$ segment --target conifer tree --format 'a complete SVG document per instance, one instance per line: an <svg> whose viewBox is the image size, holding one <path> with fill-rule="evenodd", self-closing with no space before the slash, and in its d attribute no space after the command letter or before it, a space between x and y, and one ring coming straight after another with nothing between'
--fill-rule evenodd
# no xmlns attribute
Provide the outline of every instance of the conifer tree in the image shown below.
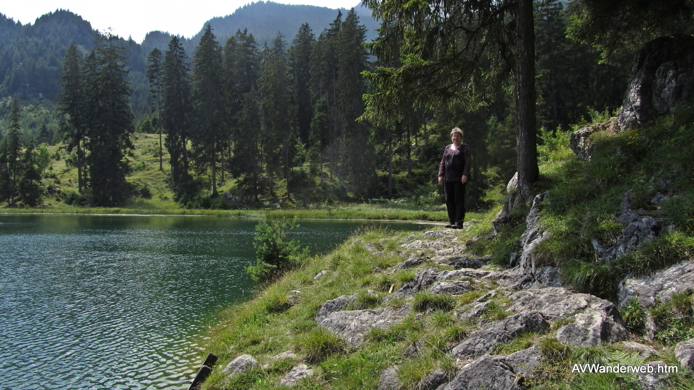
<svg viewBox="0 0 694 390"><path fill-rule="evenodd" d="M162 53L158 48L154 48L148 56L147 76L149 83L152 100L152 114L156 114L155 118L160 118L161 96ZM163 152L162 129L157 120L153 126L159 134L159 146L160 170L163 171Z"/></svg>
<svg viewBox="0 0 694 390"><path fill-rule="evenodd" d="M261 176L263 171L261 163L262 161L260 141L261 133L261 123L259 101L257 90L253 89L244 95L241 104L241 110L238 112L237 117L239 139L236 145L235 157L238 159L235 165L239 168L242 175L239 185L248 195L253 196L256 201L259 201L259 196L264 190L261 180Z"/></svg>
<svg viewBox="0 0 694 390"><path fill-rule="evenodd" d="M269 177L269 187L270 195L274 197L274 173L282 171L287 184L287 196L289 196L289 179L290 167L289 150L293 135L291 119L293 115L292 96L287 63L285 44L282 35L278 34L273 43L273 47L269 49L264 63L260 80L261 105L266 123L265 128L266 132L263 145L264 152L267 157L267 170Z"/></svg>
<svg viewBox="0 0 694 390"><path fill-rule="evenodd" d="M375 175L373 155L371 148L369 130L366 123L356 121L364 113L364 103L362 99L367 90L361 73L368 69L367 53L364 45L366 33L365 27L359 24L359 19L354 9L351 9L342 25L337 37L337 72L338 76L337 87L337 106L340 117L340 122L344 128L343 133L346 139L346 160L350 182L353 192L359 196L364 197Z"/></svg>
<svg viewBox="0 0 694 390"><path fill-rule="evenodd" d="M64 60L60 81L61 87L61 91L58 102L58 112L67 117L61 128L69 151L76 149L77 153L75 165L77 169L78 190L80 194L85 187L83 180L84 174L83 170L84 162L84 156L82 144L86 133L86 110L84 96L85 92L83 79L84 75L81 58L77 52L77 47L73 44L68 50Z"/></svg>
<svg viewBox="0 0 694 390"><path fill-rule="evenodd" d="M314 146L309 144L309 136L313 114L313 106L311 98L310 86L311 76L311 54L315 41L315 37L308 23L302 24L293 41L293 44L290 50L290 65L292 77L292 82L296 112L295 115L295 121L301 141L309 147Z"/></svg>
<svg viewBox="0 0 694 390"><path fill-rule="evenodd" d="M30 138L21 161L21 171L22 169L21 179L18 186L18 198L25 204L33 207L38 205L40 203L41 193L41 177L38 166L35 150L35 144L33 138Z"/></svg>
<svg viewBox="0 0 694 390"><path fill-rule="evenodd" d="M7 170L7 194L8 204L13 204L18 190L18 186L21 176L20 168L21 164L19 160L21 149L20 131L21 131L19 106L16 98L12 100L10 115L10 123L8 128L8 132L5 138L5 155Z"/></svg>
<svg viewBox="0 0 694 390"><path fill-rule="evenodd" d="M171 160L171 167L172 187L175 198L178 202L185 203L193 199L197 193L197 188L189 172L189 166L187 145L190 138L192 117L193 113L191 97L191 84L188 65L185 51L179 38L174 36L169 43L163 66L162 79L162 104L161 111L162 125L166 133L166 144Z"/></svg>
<svg viewBox="0 0 694 390"><path fill-rule="evenodd" d="M194 57L193 98L196 121L196 128L191 136L196 166L199 172L211 168L212 195L217 196L217 159L225 139L225 102L223 90L219 87L223 85L222 49L208 24L198 46Z"/></svg>
<svg viewBox="0 0 694 390"><path fill-rule="evenodd" d="M129 104L131 89L127 81L127 71L123 51L115 36L108 36L103 39L99 39L87 62L86 87L87 137L88 161L93 204L100 206L113 206L122 204L129 195L129 186L125 178L130 169L125 157L133 148L131 136L134 131L133 116Z"/></svg>

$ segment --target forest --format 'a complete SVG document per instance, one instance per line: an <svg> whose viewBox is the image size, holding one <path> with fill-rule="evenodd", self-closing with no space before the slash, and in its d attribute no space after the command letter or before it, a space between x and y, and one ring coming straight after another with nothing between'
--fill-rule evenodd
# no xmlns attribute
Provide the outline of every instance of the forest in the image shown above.
<svg viewBox="0 0 694 390"><path fill-rule="evenodd" d="M473 152L473 178L468 189L468 208L485 208L485 193L504 184L517 170L531 185L537 165L536 147L603 113L615 112L622 103L634 51L648 39L683 30L677 7L689 2L620 8L625 2L584 0L565 3L556 0L499 2L489 6L463 1L450 4L432 0L411 8L402 1L366 1L381 26L376 39L367 42L367 30L356 11L337 12L328 27L316 32L305 22L291 38L278 33L272 41L261 43L245 28L220 43L211 24L205 26L194 49L186 48L187 40L172 35L165 49L143 45L91 30L89 23L64 10L44 18L60 16L65 29L83 31L81 42L59 36L45 40L32 39L31 34L41 35L41 17L28 35L11 20L1 16L0 40L14 39L15 45L5 46L0 54L0 74L4 73L0 114L4 119L0 172L2 199L10 204L40 205L51 189L50 180L36 178L47 153L36 146L63 144L76 171L77 195L83 205L120 206L139 193L128 180L135 167L129 163L135 134L158 134L159 171L167 164L166 181L175 200L185 208L261 208L273 203L301 207L319 203L397 199L424 207L442 204L436 183L436 168L452 127L461 127ZM644 32L636 27L645 18L662 22ZM623 14L630 17L618 31L609 24ZM532 51L522 62L527 42ZM66 52L62 58L55 57L60 48Z"/></svg>

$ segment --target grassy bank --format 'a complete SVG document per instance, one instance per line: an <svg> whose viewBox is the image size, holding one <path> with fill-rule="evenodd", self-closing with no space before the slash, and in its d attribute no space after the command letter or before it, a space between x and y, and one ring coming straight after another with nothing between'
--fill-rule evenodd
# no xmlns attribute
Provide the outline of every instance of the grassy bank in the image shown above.
<svg viewBox="0 0 694 390"><path fill-rule="evenodd" d="M261 290L253 300L220 312L220 323L198 342L207 351L219 355L220 363L203 387L207 389L278 389L280 380L298 363L309 364L314 370L314 376L301 382L296 389L377 389L382 370L399 364L398 376L406 389L415 389L423 377L438 366L451 377L467 361L455 361L445 352L479 328L483 322L510 316L508 299L494 298L483 316L460 322L450 312L496 288L480 282L473 291L457 297L440 297L421 292L411 300L384 298L415 278L417 269L402 269L390 274L383 271L413 255L432 256L431 250L404 251L401 244L423 237L374 229L359 232L330 254L305 259L301 267ZM577 159L568 148L566 137L551 139L546 135L540 150L542 180L535 187L536 193L547 191L551 194L541 215L541 225L553 235L538 248L544 264L558 267L565 282L577 290L615 301L616 284L627 275L644 275L682 260L692 260L694 246L694 153L688 145L694 144L694 114L686 110L648 127L616 134L598 134L594 142L597 152L590 163ZM635 374L582 374L571 371L573 364L640 365L659 360L675 366L674 344L694 337L694 302L690 291L649 309L630 304L620 312L633 340L652 347L655 353L643 356L621 343L601 347L579 348L562 345L556 339L556 332L567 321L556 321L547 334L526 334L494 349L491 353L504 356L538 344L546 361L531 378L525 378L525 386L536 389L637 389L642 382ZM413 314L399 325L369 333L360 348L349 347L344 340L317 326L315 316L322 303L348 293L358 296L350 309L414 306ZM500 206L473 217L480 220L469 228L455 233L460 242L468 242L467 253L493 256L492 268L506 268L510 253L519 249L518 239L524 230L528 204L516 209L511 223L494 235L491 224ZM619 207L625 193L630 190L632 203L644 213L661 219L666 227L655 241L609 263L599 261L591 242L595 237L611 243L627 224L618 222ZM251 354L260 361L260 367L229 379L220 369L240 354ZM694 378L681 366L678 374L670 376L667 389L694 389ZM655 340L644 338L643 323L648 310L658 323ZM650 199L663 190L669 198L656 206ZM417 342L419 354L411 358L402 353ZM297 356L274 360L274 355L293 350ZM313 279L322 270L329 270L329 276Z"/></svg>

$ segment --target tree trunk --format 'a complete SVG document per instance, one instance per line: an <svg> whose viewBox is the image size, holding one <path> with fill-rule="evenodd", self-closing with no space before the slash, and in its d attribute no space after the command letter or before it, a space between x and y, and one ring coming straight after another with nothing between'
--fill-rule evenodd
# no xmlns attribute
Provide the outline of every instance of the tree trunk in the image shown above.
<svg viewBox="0 0 694 390"><path fill-rule="evenodd" d="M77 141L77 164L78 186L78 193L82 193L83 189L82 172L81 166L82 164L81 151L81 147L80 145L81 141Z"/></svg>
<svg viewBox="0 0 694 390"><path fill-rule="evenodd" d="M517 164L519 175L519 186L521 199L529 199L532 195L532 184L538 179L539 173L537 162L536 135L536 114L535 70L533 0L519 0L517 13L517 83L517 129L518 155Z"/></svg>

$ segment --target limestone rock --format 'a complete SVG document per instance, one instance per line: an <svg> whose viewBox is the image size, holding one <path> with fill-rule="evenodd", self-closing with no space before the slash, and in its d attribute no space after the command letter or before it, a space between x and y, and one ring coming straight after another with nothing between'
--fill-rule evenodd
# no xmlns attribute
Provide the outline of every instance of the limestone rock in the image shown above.
<svg viewBox="0 0 694 390"><path fill-rule="evenodd" d="M440 369L436 369L430 373L424 378L419 382L416 388L419 390L436 390L440 386L444 384L448 381L448 377L445 371Z"/></svg>
<svg viewBox="0 0 694 390"><path fill-rule="evenodd" d="M253 369L258 366L258 361L250 355L241 355L235 359L224 368L223 372L229 376L240 374Z"/></svg>
<svg viewBox="0 0 694 390"><path fill-rule="evenodd" d="M431 293L436 294L456 295L460 295L471 290L472 288L468 282L464 281L453 281L451 282L437 282L431 289Z"/></svg>
<svg viewBox="0 0 694 390"><path fill-rule="evenodd" d="M504 360L487 355L465 366L461 370L453 380L447 384L444 390L477 390L481 389L490 390L520 390L524 388L517 381L517 376L509 365Z"/></svg>
<svg viewBox="0 0 694 390"><path fill-rule="evenodd" d="M504 360L513 370L515 374L530 377L533 370L542 365L544 357L539 346L535 345L527 349L519 351L505 357Z"/></svg>
<svg viewBox="0 0 694 390"><path fill-rule="evenodd" d="M536 311L540 312L544 317L553 321L571 316L578 311L588 309L610 313L615 313L616 309L612 303L608 301L589 294L571 292L565 288L561 287L547 287L549 288L523 290L515 293L509 297L514 303L508 310L517 312Z"/></svg>
<svg viewBox="0 0 694 390"><path fill-rule="evenodd" d="M639 374L639 378L644 390L663 390L667 388L668 384L666 378L668 373L659 372L659 367L661 367L661 371L667 371L663 368L668 366L662 361L657 361L646 364L646 366L653 367L652 373L647 373Z"/></svg>
<svg viewBox="0 0 694 390"><path fill-rule="evenodd" d="M424 262L428 260L426 257L418 256L413 256L411 257L405 261L393 267L393 270L397 270L411 268L415 267Z"/></svg>
<svg viewBox="0 0 694 390"><path fill-rule="evenodd" d="M485 328L474 333L467 339L453 349L451 353L453 357L462 358L477 357L487 352L498 345L508 342L522 334L528 332L534 332L538 333L548 331L549 325L539 312L528 312L515 315L502 320L491 323Z"/></svg>
<svg viewBox="0 0 694 390"><path fill-rule="evenodd" d="M406 284L398 290L398 292L394 295L398 297L404 297L413 295L418 292L423 291L429 288L437 279L440 273L440 271L435 268L427 268L422 271L416 276L414 280Z"/></svg>
<svg viewBox="0 0 694 390"><path fill-rule="evenodd" d="M485 302L478 303L474 302L455 310L454 314L459 321L465 321L470 319L479 317L485 313L492 302L488 301Z"/></svg>
<svg viewBox="0 0 694 390"><path fill-rule="evenodd" d="M576 131L570 134L569 141L569 145L572 150L581 160L590 161L594 151L593 144L590 139L591 135L597 132L604 131L608 131L616 133L618 131L617 122L617 118L612 118L606 122L587 126Z"/></svg>
<svg viewBox="0 0 694 390"><path fill-rule="evenodd" d="M661 37L646 44L636 55L632 69L633 77L629 84L619 117L619 124L622 129L629 129L640 125L670 111L680 104L689 102L694 95L694 37L681 35L675 36Z"/></svg>
<svg viewBox="0 0 694 390"><path fill-rule="evenodd" d="M694 283L694 261L689 260L681 262L669 268L656 272L653 276L633 277L629 277L620 282L619 293L619 306L622 307L628 304L632 299L636 299L646 308L654 306L657 301L661 302L665 302L669 300L673 294L693 289Z"/></svg>
<svg viewBox="0 0 694 390"><path fill-rule="evenodd" d="M297 385L302 379L310 377L313 375L313 370L304 364L299 364L301 365L296 366L281 380L280 384L284 386L292 387Z"/></svg>
<svg viewBox="0 0 694 390"><path fill-rule="evenodd" d="M510 222L511 218L511 213L513 209L517 206L520 200L517 193L518 185L518 173L517 171L507 185L507 191L508 197L507 201L502 209L497 214L495 220L492 221L493 227L496 233L500 232L502 227Z"/></svg>
<svg viewBox="0 0 694 390"><path fill-rule="evenodd" d="M394 366L387 369L381 373L379 386L377 390L403 390L404 388L399 379L397 375L397 367Z"/></svg>
<svg viewBox="0 0 694 390"><path fill-rule="evenodd" d="M325 318L332 313L340 311L346 309L348 305L356 301L357 295L344 295L329 301L325 302L318 311L316 315L316 322L319 323Z"/></svg>
<svg viewBox="0 0 694 390"><path fill-rule="evenodd" d="M683 342L678 343L675 348L676 357L679 362L682 366L687 367L692 370L694 370L694 339L690 339L690 340Z"/></svg>
<svg viewBox="0 0 694 390"><path fill-rule="evenodd" d="M575 347L586 347L597 346L622 341L628 338L628 332L620 320L616 320L613 316L603 311L589 310L575 316L575 322L566 325L559 329L557 333L557 340L564 344L571 345Z"/></svg>
<svg viewBox="0 0 694 390"><path fill-rule="evenodd" d="M319 326L325 328L342 337L352 346L358 346L363 343L365 335L375 328L386 328L402 322L411 311L411 305L406 305L399 309L387 308L382 308L371 310L339 311L330 313L319 322Z"/></svg>

